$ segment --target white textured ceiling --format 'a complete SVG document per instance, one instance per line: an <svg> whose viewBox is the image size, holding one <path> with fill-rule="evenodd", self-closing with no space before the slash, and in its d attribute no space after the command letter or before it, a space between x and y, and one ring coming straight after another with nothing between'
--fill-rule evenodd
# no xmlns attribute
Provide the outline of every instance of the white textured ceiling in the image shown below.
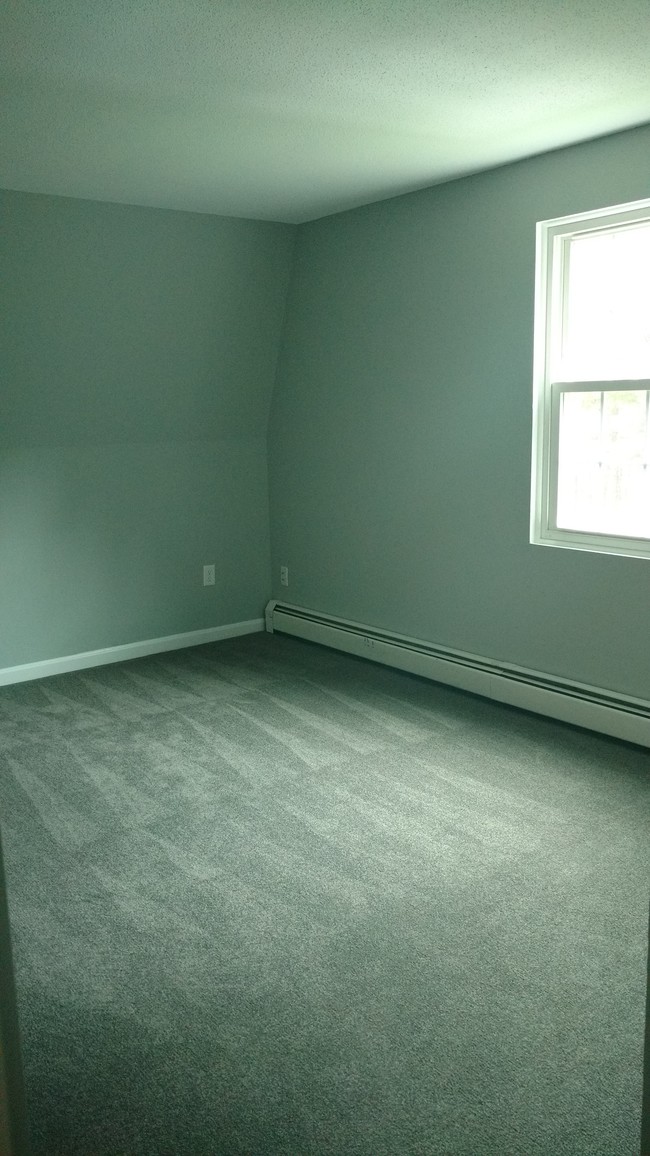
<svg viewBox="0 0 650 1156"><path fill-rule="evenodd" d="M650 0L7 0L0 21L0 67L3 91L0 118L0 184L8 188L231 215L299 222L650 120Z"/></svg>

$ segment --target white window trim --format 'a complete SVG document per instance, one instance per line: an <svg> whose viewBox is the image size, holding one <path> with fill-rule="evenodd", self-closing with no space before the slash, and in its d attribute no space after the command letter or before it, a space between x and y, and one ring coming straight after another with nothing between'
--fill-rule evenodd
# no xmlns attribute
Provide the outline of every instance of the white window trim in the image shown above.
<svg viewBox="0 0 650 1156"><path fill-rule="evenodd" d="M557 527L555 516L557 500L557 464L560 398L564 391L597 391L650 389L650 379L579 381L558 381L553 379L553 364L557 362L555 344L562 332L563 320L561 314L567 295L561 282L563 271L566 278L568 262L564 261L562 250L572 237L650 218L650 198L632 203L540 222L536 231L536 266L534 332L533 397L533 432L530 539L533 544L636 557L650 557L650 540L562 529Z"/></svg>

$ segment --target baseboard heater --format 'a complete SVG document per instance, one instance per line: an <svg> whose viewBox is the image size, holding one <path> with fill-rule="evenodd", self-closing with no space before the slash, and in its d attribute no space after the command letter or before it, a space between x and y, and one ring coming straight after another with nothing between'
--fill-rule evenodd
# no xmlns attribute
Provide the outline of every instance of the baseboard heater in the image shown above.
<svg viewBox="0 0 650 1156"><path fill-rule="evenodd" d="M455 650L279 601L270 601L266 609L266 629L296 636L514 706L650 748L650 702L509 664Z"/></svg>

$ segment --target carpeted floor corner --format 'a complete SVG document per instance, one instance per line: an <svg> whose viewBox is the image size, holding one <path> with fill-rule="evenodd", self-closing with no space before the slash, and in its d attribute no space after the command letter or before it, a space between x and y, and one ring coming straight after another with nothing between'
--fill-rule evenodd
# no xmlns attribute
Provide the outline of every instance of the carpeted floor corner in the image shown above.
<svg viewBox="0 0 650 1156"><path fill-rule="evenodd" d="M648 906L650 753L283 636L254 636L0 689L0 813L8 878L34 1156L637 1156L639 1139Z"/></svg>

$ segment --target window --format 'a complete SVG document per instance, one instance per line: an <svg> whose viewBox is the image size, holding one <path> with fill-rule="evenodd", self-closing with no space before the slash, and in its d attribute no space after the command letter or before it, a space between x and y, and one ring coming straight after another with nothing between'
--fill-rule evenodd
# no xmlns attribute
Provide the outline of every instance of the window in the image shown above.
<svg viewBox="0 0 650 1156"><path fill-rule="evenodd" d="M534 420L531 538L532 543L628 555L650 557L650 200L537 224L537 276L535 309Z"/></svg>

